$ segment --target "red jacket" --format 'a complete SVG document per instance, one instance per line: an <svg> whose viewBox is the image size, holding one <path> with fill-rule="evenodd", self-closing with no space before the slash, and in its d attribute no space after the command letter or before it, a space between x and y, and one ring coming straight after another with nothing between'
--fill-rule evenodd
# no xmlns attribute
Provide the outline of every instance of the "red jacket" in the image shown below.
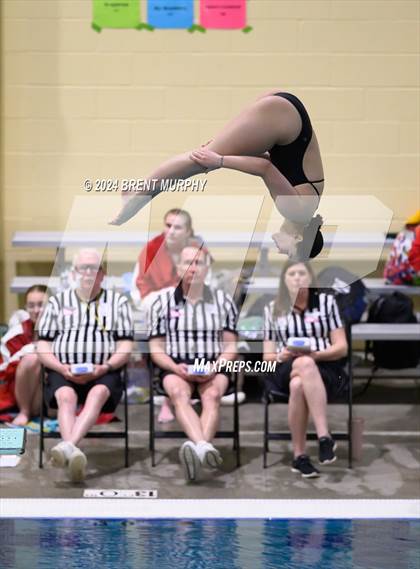
<svg viewBox="0 0 420 569"><path fill-rule="evenodd" d="M409 261L411 266L416 272L420 272L420 225L418 225L415 231L415 237L412 244L411 248L408 254Z"/></svg>
<svg viewBox="0 0 420 569"><path fill-rule="evenodd" d="M179 278L177 274L175 266L164 242L165 241L164 234L160 234L146 244L146 245L141 251L138 258L139 272L136 283L142 298L146 297L149 293L171 286L176 286L179 282Z"/></svg>
<svg viewBox="0 0 420 569"><path fill-rule="evenodd" d="M2 337L1 342L0 367L0 410L6 409L16 405L15 392L15 377L16 369L22 357L30 351L24 347L32 345L33 340L34 330L34 326L31 320L27 319L9 329L7 333Z"/></svg>
<svg viewBox="0 0 420 569"><path fill-rule="evenodd" d="M384 277L387 282L397 285L412 284L415 272L410 262L408 254L411 248L414 237L414 231L409 228L400 231L394 241L389 256L384 268Z"/></svg>

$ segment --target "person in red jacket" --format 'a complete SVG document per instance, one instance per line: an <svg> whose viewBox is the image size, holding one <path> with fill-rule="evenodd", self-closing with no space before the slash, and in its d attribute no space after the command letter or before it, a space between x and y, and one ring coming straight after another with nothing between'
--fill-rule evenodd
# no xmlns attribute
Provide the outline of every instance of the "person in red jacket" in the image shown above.
<svg viewBox="0 0 420 569"><path fill-rule="evenodd" d="M149 241L141 251L138 260L138 274L136 282L142 300L150 294L170 286L177 286L180 280L176 269L180 254L188 239L193 235L192 220L190 215L185 209L173 208L164 215L164 231L156 237ZM171 421L175 418L168 400L165 397L157 420L163 423Z"/></svg>
<svg viewBox="0 0 420 569"><path fill-rule="evenodd" d="M406 220L404 229L397 235L394 241L387 261L384 268L384 277L388 283L399 285L410 285L417 284L418 276L416 273L420 270L417 268L419 261L420 253L417 249L417 264L416 261L416 247L414 243L416 239L416 228L420 227L420 210L418 210Z"/></svg>
<svg viewBox="0 0 420 569"><path fill-rule="evenodd" d="M25 426L29 421L31 416L38 414L40 405L40 378L41 366L33 344L36 339L35 325L48 298L47 293L47 287L43 285L34 285L27 290L25 296L25 312L21 311L23 315L11 324L6 334L2 337L0 345L0 410L18 406L19 413L12 422L17 426Z"/></svg>
<svg viewBox="0 0 420 569"><path fill-rule="evenodd" d="M414 284L420 284L420 225L417 225L415 232L415 237L412 243L411 249L408 254L408 258L411 266L417 273L414 278Z"/></svg>
<svg viewBox="0 0 420 569"><path fill-rule="evenodd" d="M179 278L176 271L176 265L179 259L180 252L189 238L193 235L192 220L190 215L187 211L177 208L173 208L166 213L164 217L164 231L156 237L149 241L141 251L139 255L138 262L139 272L136 281L142 299L152 292L155 292L169 286L175 286L179 283Z"/></svg>

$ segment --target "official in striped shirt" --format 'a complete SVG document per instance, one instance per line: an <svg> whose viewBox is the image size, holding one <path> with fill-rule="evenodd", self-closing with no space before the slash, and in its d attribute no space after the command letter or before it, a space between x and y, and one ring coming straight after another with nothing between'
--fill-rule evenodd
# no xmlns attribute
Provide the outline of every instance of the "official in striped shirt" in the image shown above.
<svg viewBox="0 0 420 569"><path fill-rule="evenodd" d="M46 403L53 408L58 406L58 418L62 441L51 450L52 461L55 466L68 466L71 479L78 482L84 478L87 460L84 454L77 446L96 421L101 411L112 412L118 404L122 394L120 370L128 361L132 349L133 331L131 310L127 298L116 292L101 288L105 273L99 253L91 249L83 249L75 256L73 269L78 285L75 290L66 290L50 298L40 320L38 331L39 339L37 350L41 361L48 371L48 379L46 389ZM72 364L93 364L93 371L89 373L72 373ZM84 403L83 411L76 417L77 402Z"/></svg>
<svg viewBox="0 0 420 569"><path fill-rule="evenodd" d="M163 386L174 406L176 416L189 440L184 443L180 450L180 458L187 480L196 480L201 466L217 467L223 462L219 452L211 443L218 425L220 400L228 386L228 378L218 364L221 360L234 360L237 355L236 338L237 310L231 297L222 291L209 288L204 283L208 271L207 252L200 243L190 240L182 250L177 270L181 280L178 286L164 289L158 293L149 313L150 349L152 360L162 370L161 375ZM202 403L202 413L199 417L191 405L190 398L197 387ZM216 368L207 369L203 374L194 365L198 361L216 363Z"/></svg>
<svg viewBox="0 0 420 569"><path fill-rule="evenodd" d="M319 471L314 467L305 453L307 424L310 415L315 425L319 441L319 462L325 465L336 460L334 452L336 445L329 432L327 420L327 400L336 397L345 389L347 380L341 361L347 354L347 344L345 332L334 296L317 291L314 274L308 263L288 261L283 268L277 298L265 308L264 329L264 360L278 362L275 373L266 379L268 388L289 396L288 418L291 431L294 456L292 470L299 472L305 477L314 477L319 475ZM288 347L289 338L306 338L310 349L306 352Z"/></svg>

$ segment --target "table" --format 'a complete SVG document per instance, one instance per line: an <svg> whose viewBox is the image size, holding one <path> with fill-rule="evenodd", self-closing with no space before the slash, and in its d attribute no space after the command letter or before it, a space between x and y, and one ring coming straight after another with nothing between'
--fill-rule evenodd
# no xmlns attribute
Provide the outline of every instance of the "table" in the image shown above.
<svg viewBox="0 0 420 569"><path fill-rule="evenodd" d="M400 285L386 284L384 279L376 278L364 278L362 280L369 292L380 294L385 294L397 291L401 292L410 296L420 296L420 286ZM251 278L249 282L244 284L245 288L248 293L258 293L262 294L267 293L275 294L277 292L279 284L279 277L257 277L255 278Z"/></svg>
<svg viewBox="0 0 420 569"><path fill-rule="evenodd" d="M351 326L350 331L349 352L348 356L349 366L350 386L355 376L352 358L352 344L353 340L357 340L366 341L370 340L391 341L420 341L420 323L405 324L383 323L385 324L362 323ZM357 378L392 377L398 377L412 379L420 378L420 365L415 368L408 368L400 370L391 370L379 368L377 372L374 368L357 368ZM361 393L365 391L370 383L370 379L367 384Z"/></svg>
<svg viewBox="0 0 420 569"><path fill-rule="evenodd" d="M108 231L70 231L66 232L54 231L18 231L13 235L12 242L13 247L52 248L58 249L56 261L59 267L64 267L66 247L130 246L143 247L153 236L148 232L119 232L112 229ZM226 247L240 247L258 249L260 253L259 266L259 273L269 272L268 256L270 248L276 248L269 234L263 232L255 233L250 236L249 232L230 232L204 232L200 234L209 248ZM392 235L385 238L381 235L360 233L356 234L343 234L338 237L331 233L324 231L324 242L326 247L331 246L333 242L341 248L360 247L364 248L390 246L393 241Z"/></svg>

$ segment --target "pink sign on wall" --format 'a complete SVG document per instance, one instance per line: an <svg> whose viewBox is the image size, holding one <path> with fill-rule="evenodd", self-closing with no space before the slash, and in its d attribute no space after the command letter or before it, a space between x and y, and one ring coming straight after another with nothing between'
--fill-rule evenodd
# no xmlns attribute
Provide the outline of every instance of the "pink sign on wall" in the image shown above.
<svg viewBox="0 0 420 569"><path fill-rule="evenodd" d="M246 25L246 0L201 0L200 7L200 23L204 28L211 29L243 29Z"/></svg>

